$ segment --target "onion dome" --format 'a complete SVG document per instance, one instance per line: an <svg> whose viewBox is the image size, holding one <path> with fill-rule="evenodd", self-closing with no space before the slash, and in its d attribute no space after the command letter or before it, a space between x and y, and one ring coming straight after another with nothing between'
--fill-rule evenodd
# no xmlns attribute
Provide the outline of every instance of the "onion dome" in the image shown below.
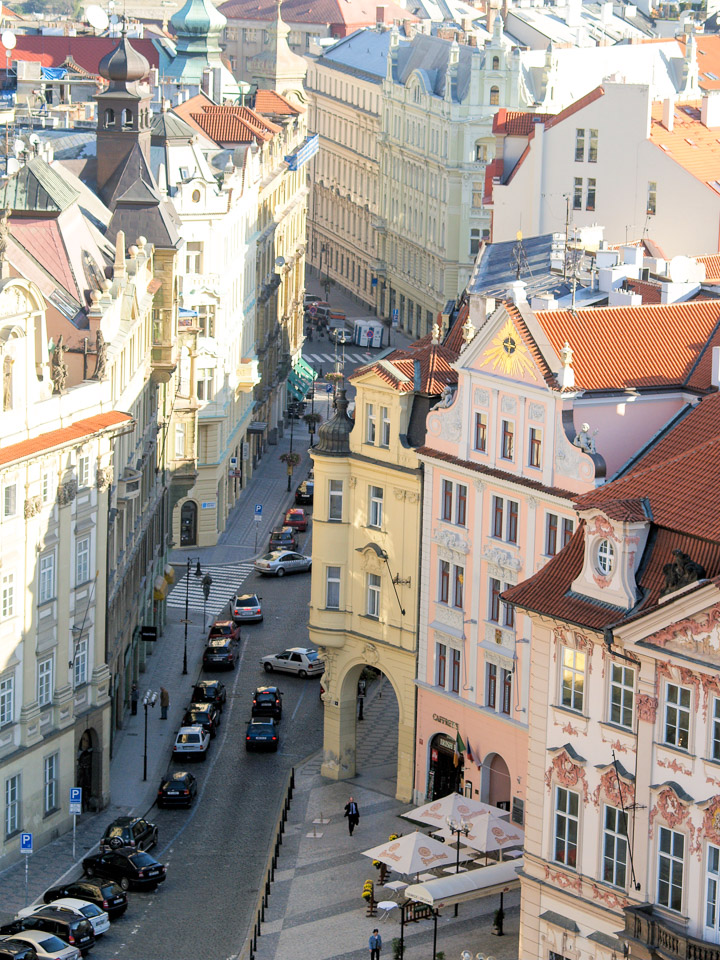
<svg viewBox="0 0 720 960"><path fill-rule="evenodd" d="M103 57L99 64L99 72L102 77L114 83L125 83L139 81L146 77L151 69L148 60L132 46L127 37L124 28L122 37L118 46Z"/></svg>
<svg viewBox="0 0 720 960"><path fill-rule="evenodd" d="M348 403L345 388L340 388L337 393L336 404L336 411L333 417L320 426L318 433L318 442L313 449L313 453L328 456L346 456L350 453L349 436L354 426L354 420L349 417L347 413Z"/></svg>
<svg viewBox="0 0 720 960"><path fill-rule="evenodd" d="M171 17L170 22L174 29L177 36L193 36L204 37L210 34L219 34L224 28L227 22L226 18L214 5L210 0L187 0L184 6Z"/></svg>

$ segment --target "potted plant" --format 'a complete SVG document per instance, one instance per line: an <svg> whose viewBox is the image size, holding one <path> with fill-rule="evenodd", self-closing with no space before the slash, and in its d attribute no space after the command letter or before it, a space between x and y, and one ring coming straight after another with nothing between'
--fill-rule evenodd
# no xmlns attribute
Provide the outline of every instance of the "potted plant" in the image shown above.
<svg viewBox="0 0 720 960"><path fill-rule="evenodd" d="M501 906L495 912L493 920L492 934L496 936L503 936L503 929L504 911Z"/></svg>
<svg viewBox="0 0 720 960"><path fill-rule="evenodd" d="M297 452L287 452L280 455L279 459L287 465L288 473L292 474L294 467L298 465L302 457Z"/></svg>
<svg viewBox="0 0 720 960"><path fill-rule="evenodd" d="M402 960L402 947L401 942L399 938L393 938L391 946L392 948L393 960Z"/></svg>

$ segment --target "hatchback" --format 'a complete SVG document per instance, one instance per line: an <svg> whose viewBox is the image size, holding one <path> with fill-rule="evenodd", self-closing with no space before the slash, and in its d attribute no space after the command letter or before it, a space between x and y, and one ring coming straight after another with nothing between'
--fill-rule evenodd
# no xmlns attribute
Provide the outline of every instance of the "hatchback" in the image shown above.
<svg viewBox="0 0 720 960"><path fill-rule="evenodd" d="M292 527L286 526L272 531L269 540L268 550L272 551L276 549L293 550L297 550L298 540Z"/></svg>
<svg viewBox="0 0 720 960"><path fill-rule="evenodd" d="M308 519L304 509L295 507L288 510L285 515L284 522L285 525L293 527L301 532L306 532L308 525Z"/></svg>
<svg viewBox="0 0 720 960"><path fill-rule="evenodd" d="M275 686L262 686L257 688L254 694L252 708L252 717L270 716L279 721L282 716L282 694L279 688Z"/></svg>
<svg viewBox="0 0 720 960"><path fill-rule="evenodd" d="M15 920L0 927L0 933L15 934L27 930L35 930L54 935L64 943L69 945L84 953L95 945L95 937L91 923L74 910L50 904L36 907L29 916L17 916Z"/></svg>
<svg viewBox="0 0 720 960"><path fill-rule="evenodd" d="M323 673L325 666L324 661L320 660L316 650L307 648L294 647L277 654L265 656L260 661L266 672L277 670L296 674L300 677L315 676Z"/></svg>
<svg viewBox="0 0 720 960"><path fill-rule="evenodd" d="M203 653L202 661L204 670L222 669L231 670L235 670L235 657L234 642L230 639L226 637L218 637L210 639Z"/></svg>
<svg viewBox="0 0 720 960"><path fill-rule="evenodd" d="M82 862L84 872L89 877L99 876L114 880L125 890L131 887L140 888L154 887L166 879L166 868L148 853L129 848L100 853L84 858Z"/></svg>
<svg viewBox="0 0 720 960"><path fill-rule="evenodd" d="M182 806L190 807L197 793L197 782L195 777L187 771L177 771L164 778L159 787L156 802L159 807Z"/></svg>
<svg viewBox="0 0 720 960"><path fill-rule="evenodd" d="M210 628L208 636L208 641L215 639L225 638L237 642L241 640L241 633L240 626L233 620L217 620Z"/></svg>
<svg viewBox="0 0 720 960"><path fill-rule="evenodd" d="M158 827L142 818L124 816L118 818L108 826L100 842L100 850L115 849L122 847L133 847L139 850L146 850L155 846L158 841Z"/></svg>
<svg viewBox="0 0 720 960"><path fill-rule="evenodd" d="M110 880L81 878L81 879L48 889L43 896L44 902L49 903L65 897L69 897L91 902L109 914L111 920L120 916L126 911L128 904L127 896L124 890L116 883Z"/></svg>
<svg viewBox="0 0 720 960"><path fill-rule="evenodd" d="M51 933L37 930L24 930L4 940L0 940L0 948L4 947L6 943L16 944L21 943L33 948L38 960L80 960L81 954L80 950L67 944Z"/></svg>
<svg viewBox="0 0 720 960"><path fill-rule="evenodd" d="M53 902L52 906L70 909L90 922L93 928L93 933L97 937L107 932L110 928L110 923L108 913L100 908L96 904L80 899L67 897L59 899ZM32 912L38 909L37 907L29 907L19 911L17 916L30 916Z"/></svg>
<svg viewBox="0 0 720 960"><path fill-rule="evenodd" d="M210 737L208 731L199 725L193 726L181 727L177 734L173 749L173 760L186 760L194 757L202 761L206 761Z"/></svg>
<svg viewBox="0 0 720 960"><path fill-rule="evenodd" d="M246 732L246 750L250 751L254 749L266 749L276 752L279 744L279 736L274 719L270 717L255 717L250 720Z"/></svg>
<svg viewBox="0 0 720 960"><path fill-rule="evenodd" d="M259 574L282 577L287 573L307 572L311 570L312 558L292 551L276 550L261 556L254 564L254 568Z"/></svg>
<svg viewBox="0 0 720 960"><path fill-rule="evenodd" d="M314 481L309 479L301 483L296 490L295 495L295 505L312 505L314 497Z"/></svg>
<svg viewBox="0 0 720 960"><path fill-rule="evenodd" d="M209 734L212 740L216 737L219 724L219 712L213 704L205 703L196 703L190 705L185 712L182 722L182 726L194 726L198 725L204 728Z"/></svg>
<svg viewBox="0 0 720 960"><path fill-rule="evenodd" d="M245 594L241 595L235 595L231 600L231 613L232 617L235 622L261 622L263 619L263 615L261 603L262 599L255 594Z"/></svg>
<svg viewBox="0 0 720 960"><path fill-rule="evenodd" d="M226 700L226 689L222 682L215 680L203 680L196 683L193 688L192 701L199 703L205 702L215 704L218 709L222 710Z"/></svg>
<svg viewBox="0 0 720 960"><path fill-rule="evenodd" d="M0 960L37 960L38 954L35 949L30 943L24 942L10 938L0 938Z"/></svg>

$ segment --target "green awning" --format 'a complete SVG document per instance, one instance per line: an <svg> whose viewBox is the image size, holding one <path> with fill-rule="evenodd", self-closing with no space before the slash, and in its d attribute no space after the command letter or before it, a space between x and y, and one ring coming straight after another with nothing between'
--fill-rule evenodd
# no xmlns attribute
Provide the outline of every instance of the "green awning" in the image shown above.
<svg viewBox="0 0 720 960"><path fill-rule="evenodd" d="M312 384L312 381L306 381L297 376L294 371L291 370L288 375L287 380L287 386L289 391L294 398L298 400L303 400Z"/></svg>
<svg viewBox="0 0 720 960"><path fill-rule="evenodd" d="M294 372L302 379L308 379L312 382L318 378L318 372L312 367L300 356L298 356L293 366Z"/></svg>

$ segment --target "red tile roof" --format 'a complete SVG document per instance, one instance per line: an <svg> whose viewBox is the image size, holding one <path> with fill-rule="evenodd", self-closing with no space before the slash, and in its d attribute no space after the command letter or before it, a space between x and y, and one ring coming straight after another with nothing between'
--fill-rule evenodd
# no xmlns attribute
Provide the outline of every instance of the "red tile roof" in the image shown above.
<svg viewBox="0 0 720 960"><path fill-rule="evenodd" d="M258 90L255 97L255 101L254 110L260 114L270 114L279 115L296 116L305 111L304 107L296 106L279 93L271 90Z"/></svg>
<svg viewBox="0 0 720 960"><path fill-rule="evenodd" d="M546 123L555 115L533 113L522 111L511 111L501 108L494 117L493 124L493 132L503 135L512 136L528 136L537 123Z"/></svg>
<svg viewBox="0 0 720 960"><path fill-rule="evenodd" d="M663 102L653 103L650 133L650 141L691 174L708 186L716 197L720 194L720 143L718 137L719 131L716 127L708 128L701 121L701 101L690 101L675 105L673 131L668 131L662 123Z"/></svg>
<svg viewBox="0 0 720 960"><path fill-rule="evenodd" d="M74 443L110 429L133 424L133 418L128 414L117 411L112 411L77 421L69 426L47 432L21 442L0 447L0 465L6 465L41 454L64 445Z"/></svg>
<svg viewBox="0 0 720 960"><path fill-rule="evenodd" d="M282 128L253 110L246 107L227 104L219 105L202 103L199 110L189 113L194 125L217 143L234 143L265 142L271 139ZM186 120L185 112L179 114Z"/></svg>
<svg viewBox="0 0 720 960"><path fill-rule="evenodd" d="M70 262L58 221L54 219L38 219L13 216L10 222L10 233L15 240L50 273L56 283L82 302L84 297L77 284Z"/></svg>
<svg viewBox="0 0 720 960"><path fill-rule="evenodd" d="M704 90L715 90L720 89L720 35L708 34L695 34L699 80L699 86ZM686 49L686 45L683 39L677 39L684 56Z"/></svg>
<svg viewBox="0 0 720 960"><path fill-rule="evenodd" d="M648 281L643 281L629 278L626 282L627 288L632 292L641 296L643 304L659 304L661 301L661 288L659 284Z"/></svg>
<svg viewBox="0 0 720 960"><path fill-rule="evenodd" d="M706 269L706 281L711 282L715 282L720 281L720 255L709 255L707 256L700 256L696 258L697 262L705 265Z"/></svg>
<svg viewBox="0 0 720 960"><path fill-rule="evenodd" d="M283 0L281 7L281 18L288 24L296 22L322 24L333 27L332 35L341 37L362 26L374 26L376 22L378 4L373 0ZM275 19L277 11L275 0L229 0L217 8L229 19L270 21ZM417 17L392 0L384 0L384 23L416 21Z"/></svg>
<svg viewBox="0 0 720 960"><path fill-rule="evenodd" d="M567 119L597 100L605 94L603 86L598 86L587 94L570 105L562 111L548 119L545 125L547 130Z"/></svg>
<svg viewBox="0 0 720 960"><path fill-rule="evenodd" d="M440 395L446 385L457 383L457 373L451 365L457 359L458 353L443 345L433 344L428 336L408 347L394 351L381 361L377 361L355 370L349 379L354 379L372 372L400 392L412 392L416 389L415 380L415 362L419 361L420 365L419 392L434 395ZM401 376L394 375L393 370L397 371Z"/></svg>
<svg viewBox="0 0 720 960"><path fill-rule="evenodd" d="M9 52L10 60L36 61L47 67L61 67L69 56L81 67L94 77L99 75L99 61L118 45L118 39L85 35L72 37L23 34L16 34L16 47ZM148 60L151 68L159 66L159 53L151 40L131 38L132 46Z"/></svg>

